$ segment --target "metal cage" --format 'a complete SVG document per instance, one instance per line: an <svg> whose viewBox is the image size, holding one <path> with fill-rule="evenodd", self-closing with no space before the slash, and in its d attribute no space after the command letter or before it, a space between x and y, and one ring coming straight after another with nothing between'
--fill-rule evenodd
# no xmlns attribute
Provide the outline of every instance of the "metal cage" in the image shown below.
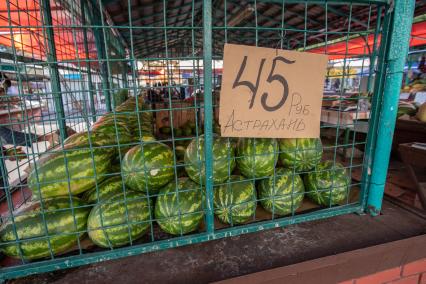
<svg viewBox="0 0 426 284"><path fill-rule="evenodd" d="M0 73L13 83L11 87L4 86L1 127L10 139L2 139L1 170L3 179L0 204L2 225L0 247L4 254L0 271L1 280L222 238L350 213L380 214L403 70L415 5L415 0L336 1L258 0L164 0L160 1L100 0L33 0L29 1L5 0L0 5ZM270 153L244 151L242 140L221 138L214 134L217 124L224 42L328 54L330 61L326 82L334 87L334 96L324 98L324 105L334 105L335 120L325 120L321 127L322 146L305 146L303 140L296 142L293 151L282 148L282 141L245 140L250 150L264 143L274 148ZM301 151L311 151L329 164L301 169L282 162L283 153L298 156ZM260 175L251 162L264 156L274 163L268 174ZM348 121L344 101L352 101L358 106L369 101L371 109L367 116L357 107ZM305 182L311 177L332 182L315 193ZM283 196L276 192L282 177L287 183ZM240 165L247 160L250 165L245 175ZM262 185L269 190L270 195L259 194ZM106 193L109 189L117 191L108 197ZM350 68L357 61L359 71ZM93 201L86 201L89 190ZM321 202L315 197L324 192ZM232 194L242 189L240 197ZM336 191L342 196L333 200ZM301 183L304 190L296 192Z"/></svg>

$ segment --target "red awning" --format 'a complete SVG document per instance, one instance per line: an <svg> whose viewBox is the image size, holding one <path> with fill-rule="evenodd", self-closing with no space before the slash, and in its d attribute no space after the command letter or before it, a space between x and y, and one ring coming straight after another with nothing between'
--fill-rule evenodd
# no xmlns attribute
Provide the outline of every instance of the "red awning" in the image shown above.
<svg viewBox="0 0 426 284"><path fill-rule="evenodd" d="M155 76L162 75L162 73L158 70L142 70L138 71L139 76L140 75L147 76Z"/></svg>
<svg viewBox="0 0 426 284"><path fill-rule="evenodd" d="M40 5L39 0L26 1L16 0L9 0L9 7L6 1L0 1L0 45L10 47L14 44L18 54L37 59L46 60L46 42L44 35ZM78 26L82 23L75 17L53 0L51 0L52 20L54 27L54 39L56 47L56 52L58 61L71 60L79 59L83 61L86 57L84 46L83 28L71 28L70 26ZM94 37L90 30L87 30L89 58L93 59L97 58L97 54L94 42ZM10 20L8 16L8 8L10 8ZM23 55L22 51L26 52Z"/></svg>
<svg viewBox="0 0 426 284"><path fill-rule="evenodd" d="M355 57L365 55L369 55L370 53L369 47L372 48L374 41L374 35L370 35L367 37L358 37L348 40L348 42L344 41L313 49L309 50L309 52L325 54L326 52L329 56L329 59L342 59L346 57ZM410 47L422 45L426 45L426 21L413 24L410 43ZM377 44L380 45L380 38L379 36Z"/></svg>

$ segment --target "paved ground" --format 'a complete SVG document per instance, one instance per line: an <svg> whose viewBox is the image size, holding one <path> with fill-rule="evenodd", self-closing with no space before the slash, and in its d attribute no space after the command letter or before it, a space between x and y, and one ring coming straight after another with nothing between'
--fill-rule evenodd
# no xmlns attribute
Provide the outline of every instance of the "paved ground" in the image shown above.
<svg viewBox="0 0 426 284"><path fill-rule="evenodd" d="M206 283L277 267L378 244L393 241L426 233L426 220L385 201L383 215L373 218L366 215L361 216L353 214L256 233L194 245L105 262L54 273L50 273L11 281L13 283L161 283L198 283Z"/></svg>

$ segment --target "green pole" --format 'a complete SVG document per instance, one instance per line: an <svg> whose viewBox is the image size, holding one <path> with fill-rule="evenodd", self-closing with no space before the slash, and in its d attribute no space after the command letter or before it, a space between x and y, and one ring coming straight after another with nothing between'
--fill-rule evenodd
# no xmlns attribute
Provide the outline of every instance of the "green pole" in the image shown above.
<svg viewBox="0 0 426 284"><path fill-rule="evenodd" d="M89 9L90 13L89 12L90 18L90 24L98 27L93 28L93 32L99 61L100 67L100 71L102 79L102 88L105 99L106 109L108 112L112 110L111 105L111 96L109 88L110 84L109 85L108 68L108 63L106 59L106 52L104 47L104 43L105 39L102 31L100 27L102 24L100 20L100 17L97 12L99 11L94 7L97 5L91 5L93 9Z"/></svg>
<svg viewBox="0 0 426 284"><path fill-rule="evenodd" d="M374 76L373 77L375 67L376 49L378 36L379 36L381 21L381 16L378 16L377 19L376 27L374 37L373 45L371 54L370 58L369 75L367 83L367 87L366 90L368 94L370 92L372 88L371 83ZM378 15L381 15L383 11L383 7L381 5L378 9Z"/></svg>
<svg viewBox="0 0 426 284"><path fill-rule="evenodd" d="M206 191L206 201L207 209L206 213L207 233L214 233L214 222L213 199L213 155L212 151L213 145L212 122L213 117L212 106L212 21L211 0L204 0L203 5L203 29L204 33L203 38L203 63L204 85L204 112L205 154Z"/></svg>
<svg viewBox="0 0 426 284"><path fill-rule="evenodd" d="M51 80L51 89L56 111L56 117L59 128L61 140L61 143L67 138L65 114L64 109L62 96L60 82L60 76L58 66L54 36L52 18L51 9L49 0L41 0L43 16L42 19L46 38L47 46L47 60L50 72Z"/></svg>
<svg viewBox="0 0 426 284"><path fill-rule="evenodd" d="M377 136L372 159L372 164L368 165L370 178L369 179L368 190L367 211L373 216L380 214L388 167L398 107L399 95L402 82L403 70L408 50L410 35L415 4L415 0L395 0L393 10L391 16L391 23L387 41L388 47L385 54L385 60L386 68L383 76L385 76L383 91L379 93L383 98L381 106L379 110L378 125L376 136Z"/></svg>
<svg viewBox="0 0 426 284"><path fill-rule="evenodd" d="M81 0L80 2L81 8L81 13L83 29L84 47L86 56L87 72L88 77L89 93L90 106L92 115L92 121L96 123L96 112L94 98L94 93L95 91L92 78L91 71L91 64L89 56L88 41L87 35L86 18L86 12L87 6L86 8L87 3L85 0Z"/></svg>

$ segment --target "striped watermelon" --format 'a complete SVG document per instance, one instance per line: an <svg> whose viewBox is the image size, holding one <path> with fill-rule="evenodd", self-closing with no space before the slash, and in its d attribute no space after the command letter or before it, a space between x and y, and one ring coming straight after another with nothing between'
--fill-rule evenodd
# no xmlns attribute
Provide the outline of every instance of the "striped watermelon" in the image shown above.
<svg viewBox="0 0 426 284"><path fill-rule="evenodd" d="M147 197L142 193L133 191L129 191L125 193L119 193L93 207L88 218L87 225L89 238L97 245L101 247L117 247L125 245L134 241L141 237L146 233L150 226L150 209L152 205Z"/></svg>
<svg viewBox="0 0 426 284"><path fill-rule="evenodd" d="M143 103L143 99L140 95L137 100L135 98L131 98L126 101L115 109L116 113L121 115L125 115L129 126L134 136L139 136L139 127L144 135L154 134L152 129L153 121L153 112L151 111L149 106ZM136 102L138 102L138 108L136 108ZM139 121L138 119L138 115L139 113Z"/></svg>
<svg viewBox="0 0 426 284"><path fill-rule="evenodd" d="M242 176L233 175L230 179L229 183L223 184L214 189L214 208L216 216L224 223L235 224L240 224L249 220L254 216L256 209L256 190L253 182L245 180Z"/></svg>
<svg viewBox="0 0 426 284"><path fill-rule="evenodd" d="M308 197L319 205L328 206L340 203L346 200L348 194L350 182L350 178L345 169L341 164L337 163L333 166L333 161L328 160L318 164L316 168L316 172L312 172L306 175L304 179Z"/></svg>
<svg viewBox="0 0 426 284"><path fill-rule="evenodd" d="M280 159L284 167L293 168L297 171L306 171L310 170L316 166L320 162L323 152L321 140L318 138L286 138L284 139L280 139L279 143L280 147Z"/></svg>
<svg viewBox="0 0 426 284"><path fill-rule="evenodd" d="M84 143L79 143L66 145L63 152L58 148L53 152L44 153L36 163L27 180L28 186L32 191L33 199L40 199L40 194L45 198L71 194L76 195L92 188L101 180L104 179L111 166L111 160L113 152L111 148L101 148L94 145L92 149Z"/></svg>
<svg viewBox="0 0 426 284"><path fill-rule="evenodd" d="M157 198L155 206L155 217L162 230L170 234L177 235L189 233L197 229L204 215L203 206L203 198L202 194L203 190L199 185L187 178L179 178L177 182L173 181L161 189Z"/></svg>
<svg viewBox="0 0 426 284"><path fill-rule="evenodd" d="M78 240L86 229L86 222L90 209L79 199L75 197L58 197L43 200L43 212L41 209L41 205L40 201L34 202L19 210L13 213L13 221L11 216L3 217L4 223L0 229L0 250L6 255L17 258L21 258L29 260L49 257L62 253L77 244ZM17 239L13 229L15 228L19 239ZM14 243L20 240L20 246Z"/></svg>
<svg viewBox="0 0 426 284"><path fill-rule="evenodd" d="M174 173L174 168L173 153L167 145L159 142L151 142L140 145L134 147L125 154L122 163L122 170L125 180L126 185L132 189L146 192L148 189L150 194L156 193L163 186L173 179Z"/></svg>
<svg viewBox="0 0 426 284"><path fill-rule="evenodd" d="M221 138L214 134L213 141L213 181L216 183L220 183L226 180L230 175L235 167L235 163L234 150L227 138ZM194 181L201 184L205 184L205 167L204 160L205 162L204 147L204 135L197 138L193 138L191 142L186 149L184 159L185 165L185 169L189 177Z"/></svg>
<svg viewBox="0 0 426 284"><path fill-rule="evenodd" d="M276 139L260 138L239 138L236 150L236 160L238 168L244 176L251 178L257 178L270 176L273 172L278 158L278 147Z"/></svg>
<svg viewBox="0 0 426 284"><path fill-rule="evenodd" d="M133 136L131 130L128 125L128 121L124 115L121 116L110 113L100 118L92 127L91 131L97 135L101 135L110 139L106 141L106 145L115 146L119 144L125 146L133 141Z"/></svg>
<svg viewBox="0 0 426 284"><path fill-rule="evenodd" d="M95 187L87 191L83 194L82 199L88 204L94 204L104 201L108 199L112 196L124 192L125 188L123 188L123 182L121 176L115 176L106 179L99 184L97 188Z"/></svg>
<svg viewBox="0 0 426 284"><path fill-rule="evenodd" d="M263 208L269 212L281 216L290 214L301 206L304 196L304 185L300 175L294 174L292 170L281 168L277 168L275 174L275 179L273 175L267 179L262 180L259 184L258 189L259 199Z"/></svg>

